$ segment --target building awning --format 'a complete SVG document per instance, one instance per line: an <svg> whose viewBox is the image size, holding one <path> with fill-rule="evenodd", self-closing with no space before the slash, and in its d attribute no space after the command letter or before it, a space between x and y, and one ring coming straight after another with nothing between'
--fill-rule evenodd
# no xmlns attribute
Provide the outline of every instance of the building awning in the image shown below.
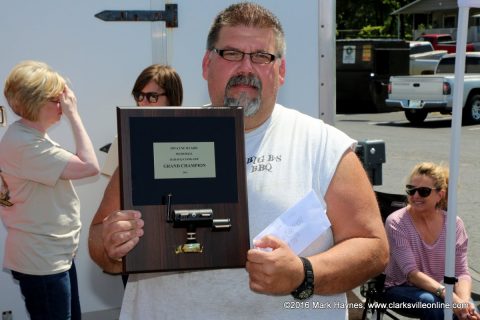
<svg viewBox="0 0 480 320"><path fill-rule="evenodd" d="M458 9L458 5L457 0L417 0L391 13L391 15L406 14L425 14L430 13L436 11L447 10Z"/></svg>

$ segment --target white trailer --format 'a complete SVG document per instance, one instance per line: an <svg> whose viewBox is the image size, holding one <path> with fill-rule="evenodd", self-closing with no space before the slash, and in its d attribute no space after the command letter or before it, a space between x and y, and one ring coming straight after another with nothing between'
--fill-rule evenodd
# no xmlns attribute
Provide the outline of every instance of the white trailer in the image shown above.
<svg viewBox="0 0 480 320"><path fill-rule="evenodd" d="M115 106L132 106L134 102L130 94L134 81L141 70L152 63L167 63L176 68L182 78L184 86L184 106L198 106L209 102L206 84L201 75L201 61L205 51L206 35L216 13L235 1L223 0L179 0L175 1L155 0L92 0L82 1L60 0L37 1L33 0L17 0L0 2L0 39L2 46L0 57L0 77L2 84L12 67L20 61L30 59L44 61L69 79L78 100L79 110L96 150L101 166L105 162L106 154L98 149L111 141L116 133ZM332 123L335 113L335 1L293 1L259 0L258 2L273 11L282 20L287 42L287 79L277 98L280 103ZM83 228L78 255L76 260L82 309L83 313L119 308L123 293L123 286L119 276L107 275L90 259L87 246L88 227L101 199L108 177L101 176L74 182L80 199ZM94 16L103 10L165 10L165 2L178 5L178 27L166 28L164 22L105 22ZM26 319L27 315L19 288L8 270L2 269L0 273L0 313L11 309L14 319ZM63 120L48 132L52 138L71 151L74 147L68 122ZM8 125L17 119L1 94L0 101ZM0 257L3 257L6 232L4 226L0 224ZM0 139L7 128L0 125Z"/></svg>

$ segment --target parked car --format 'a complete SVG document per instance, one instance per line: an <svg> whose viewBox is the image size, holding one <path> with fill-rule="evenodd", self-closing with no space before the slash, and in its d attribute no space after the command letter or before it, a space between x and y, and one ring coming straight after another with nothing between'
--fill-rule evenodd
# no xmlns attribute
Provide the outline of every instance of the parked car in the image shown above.
<svg viewBox="0 0 480 320"><path fill-rule="evenodd" d="M407 119L414 124L422 123L430 112L438 111L444 114L448 114L452 112L453 103L454 79L455 54L447 54L441 58L433 75L397 76L390 77L388 88L388 97L385 102L388 107L404 110ZM480 52L466 52L466 64L463 91L463 119L464 123L473 123L480 124Z"/></svg>
<svg viewBox="0 0 480 320"><path fill-rule="evenodd" d="M456 50L456 42L450 34L425 34L415 39L418 41L426 41L430 42L433 46L435 50L447 50L448 53L454 53ZM466 47L466 51L475 51L475 47L473 43L467 43Z"/></svg>
<svg viewBox="0 0 480 320"><path fill-rule="evenodd" d="M409 41L410 50L409 75L429 74L433 74L435 70L440 58L448 52L445 50L435 50L430 42L426 41Z"/></svg>

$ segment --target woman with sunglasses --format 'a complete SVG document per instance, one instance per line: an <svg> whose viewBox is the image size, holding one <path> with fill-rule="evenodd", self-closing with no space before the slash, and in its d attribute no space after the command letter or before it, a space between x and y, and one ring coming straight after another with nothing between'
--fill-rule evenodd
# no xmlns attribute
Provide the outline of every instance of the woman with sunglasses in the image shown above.
<svg viewBox="0 0 480 320"><path fill-rule="evenodd" d="M385 292L384 297L386 303L398 303L402 313L423 319L444 319L443 311L445 294L445 287L443 283L444 275L446 236L446 217L448 182L448 169L434 163L424 162L416 165L410 174L406 188L408 202L407 206L391 214L386 221L386 228L390 246L390 262L386 269ZM454 288L453 303L454 319L480 319L471 299L471 277L468 269L467 252L468 238L462 220L457 216L456 225L456 241L455 276L459 279Z"/></svg>

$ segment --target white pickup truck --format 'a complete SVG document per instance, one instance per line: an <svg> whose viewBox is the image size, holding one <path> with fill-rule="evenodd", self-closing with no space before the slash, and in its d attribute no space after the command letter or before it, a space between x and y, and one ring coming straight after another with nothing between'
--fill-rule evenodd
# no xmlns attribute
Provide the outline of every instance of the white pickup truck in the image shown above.
<svg viewBox="0 0 480 320"><path fill-rule="evenodd" d="M409 75L433 74L440 59L443 55L447 54L447 50L434 50L433 46L430 42L426 41L409 41L410 50Z"/></svg>
<svg viewBox="0 0 480 320"><path fill-rule="evenodd" d="M388 89L388 97L385 101L388 107L404 110L406 117L411 123L418 124L422 123L430 112L439 112L443 114L451 114L453 102L455 54L447 54L441 58L433 75L397 76L391 76L389 80ZM471 123L480 124L480 52L466 52L466 65L464 82L463 111L463 124Z"/></svg>

